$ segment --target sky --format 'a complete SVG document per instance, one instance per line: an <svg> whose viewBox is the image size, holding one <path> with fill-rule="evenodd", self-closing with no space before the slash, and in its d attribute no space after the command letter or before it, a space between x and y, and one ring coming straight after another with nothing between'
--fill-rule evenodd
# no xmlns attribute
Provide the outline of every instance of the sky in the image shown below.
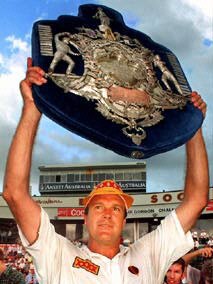
<svg viewBox="0 0 213 284"><path fill-rule="evenodd" d="M2 188L7 155L10 143L20 116L22 105L22 100L19 90L19 83L25 76L27 56L31 56L31 34L33 22L43 19L50 19L54 20L61 15L77 15L79 5L89 3L106 5L120 12L123 16L126 25L147 34L155 41L171 49L178 58L192 88L200 93L208 106L207 114L203 126L203 132L206 143L209 158L210 170L210 182L213 186L213 60L213 0L104 0L100 1L62 0L4 0L0 5L0 87L0 193ZM31 173L32 194L39 194L38 189L39 166L51 164L97 164L139 161L123 157L69 132L43 115L39 128L34 149ZM147 192L155 192L181 190L184 184L185 168L185 147L181 146L169 152L157 155L145 160L147 164Z"/></svg>

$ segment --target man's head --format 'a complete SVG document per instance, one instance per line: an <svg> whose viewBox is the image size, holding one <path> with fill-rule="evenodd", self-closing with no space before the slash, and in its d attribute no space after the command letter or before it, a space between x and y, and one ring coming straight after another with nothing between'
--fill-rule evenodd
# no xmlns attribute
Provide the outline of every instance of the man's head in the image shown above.
<svg viewBox="0 0 213 284"><path fill-rule="evenodd" d="M201 272L204 277L205 281L205 284L213 284L213 259L207 259L202 266Z"/></svg>
<svg viewBox="0 0 213 284"><path fill-rule="evenodd" d="M126 213L128 208L133 204L133 198L129 195L124 193L119 185L112 180L105 180L96 186L89 195L84 198L83 203L85 207L85 224L87 228L89 235L89 242L101 245L113 245L117 246L120 242L120 238L122 230L125 224Z"/></svg>
<svg viewBox="0 0 213 284"><path fill-rule="evenodd" d="M90 194L83 199L83 203L85 207L85 211L87 214L88 208L90 206L88 206L94 196L101 195L106 195L104 196L110 195L114 195L119 196L122 201L123 201L125 208L126 211L130 208L134 200L132 196L129 195L124 193L121 187L113 180L105 180L103 181L94 187L94 188L90 193Z"/></svg>
<svg viewBox="0 0 213 284"><path fill-rule="evenodd" d="M70 38L68 37L63 37L62 40L64 43L69 44Z"/></svg>
<svg viewBox="0 0 213 284"><path fill-rule="evenodd" d="M30 264L29 272L33 275L34 273L35 275L35 269L33 264Z"/></svg>
<svg viewBox="0 0 213 284"><path fill-rule="evenodd" d="M183 278L184 278L185 262L182 258L180 258L171 265L166 274L166 283L169 284L180 284Z"/></svg>

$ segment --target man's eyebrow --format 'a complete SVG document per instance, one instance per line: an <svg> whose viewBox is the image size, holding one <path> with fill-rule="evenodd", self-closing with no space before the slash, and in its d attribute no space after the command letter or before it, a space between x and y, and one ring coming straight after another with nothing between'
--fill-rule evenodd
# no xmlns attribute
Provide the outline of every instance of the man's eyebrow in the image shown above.
<svg viewBox="0 0 213 284"><path fill-rule="evenodd" d="M114 206L123 207L123 205L116 203L114 204L112 205Z"/></svg>
<svg viewBox="0 0 213 284"><path fill-rule="evenodd" d="M104 205L104 203L99 201L95 202L94 201L91 205L91 206L100 205Z"/></svg>
<svg viewBox="0 0 213 284"><path fill-rule="evenodd" d="M93 202L92 206L99 205L104 205L104 202L99 201L95 202L97 201ZM112 203L111 206L113 207L117 206L118 207L123 208L124 206L118 203Z"/></svg>

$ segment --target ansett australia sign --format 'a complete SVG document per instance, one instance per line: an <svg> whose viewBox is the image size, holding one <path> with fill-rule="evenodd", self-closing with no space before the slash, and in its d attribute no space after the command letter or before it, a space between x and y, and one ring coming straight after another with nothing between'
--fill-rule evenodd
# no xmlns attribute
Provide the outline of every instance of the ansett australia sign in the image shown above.
<svg viewBox="0 0 213 284"><path fill-rule="evenodd" d="M92 182L80 182L76 183L52 183L40 184L39 188L40 192L87 192L91 191L94 187L96 183ZM122 181L117 183L126 191L131 192L131 191L136 192L145 192L146 190L146 181Z"/></svg>

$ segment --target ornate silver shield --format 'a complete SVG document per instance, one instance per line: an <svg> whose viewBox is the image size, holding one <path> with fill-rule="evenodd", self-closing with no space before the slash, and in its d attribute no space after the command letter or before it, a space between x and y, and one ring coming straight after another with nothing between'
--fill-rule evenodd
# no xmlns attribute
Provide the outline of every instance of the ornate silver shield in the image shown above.
<svg viewBox="0 0 213 284"><path fill-rule="evenodd" d="M160 56L144 46L139 40L113 31L110 26L111 19L105 14L101 7L93 16L99 20L99 24L97 29L87 28L83 26L77 29L77 33L63 32L55 34L54 37L50 26L46 25L39 25L40 51L43 56L51 56L53 57L46 76L52 80L55 84L64 89L67 94L73 93L84 98L95 102L97 111L101 113L105 118L122 125L123 134L129 137L135 145L141 145L142 141L146 138L146 132L144 128L152 126L164 119L163 112L166 109L172 109L184 107L188 99L190 92L183 73L176 58L171 52L167 51L167 57L173 68L174 73L170 71ZM76 75L73 71L78 57L80 57L84 65L84 70L82 75ZM67 65L66 72L62 73L57 71L58 66L62 61ZM157 71L160 75L160 78L156 76Z"/></svg>

